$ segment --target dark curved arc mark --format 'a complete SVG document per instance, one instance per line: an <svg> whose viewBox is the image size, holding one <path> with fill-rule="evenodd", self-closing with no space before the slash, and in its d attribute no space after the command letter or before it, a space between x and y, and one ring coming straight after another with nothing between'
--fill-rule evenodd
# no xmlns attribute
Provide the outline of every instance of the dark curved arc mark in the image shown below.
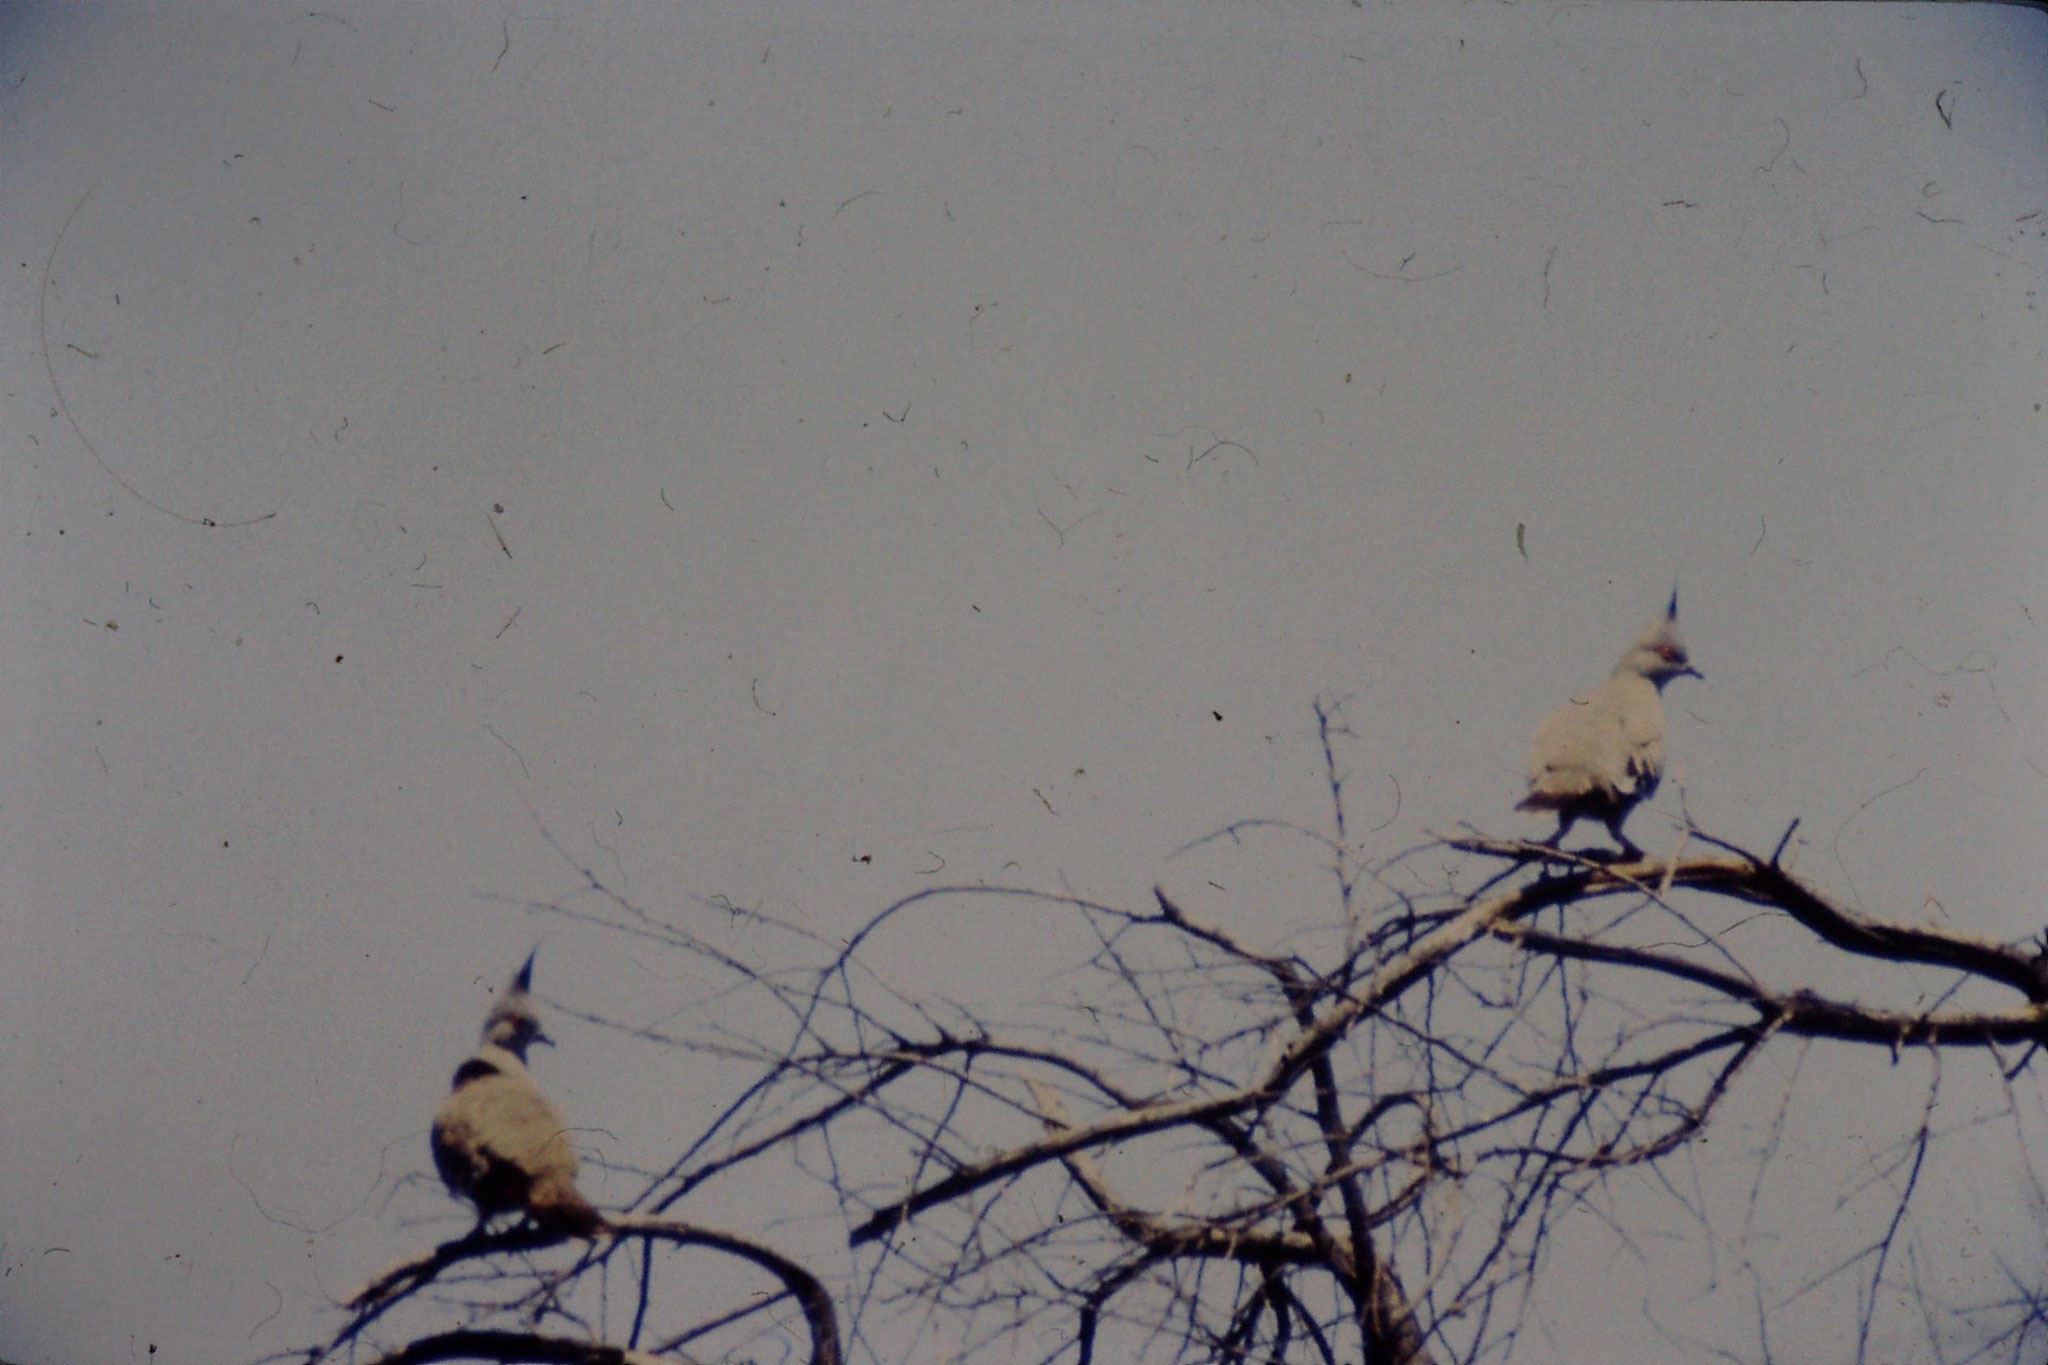
<svg viewBox="0 0 2048 1365"><path fill-rule="evenodd" d="M47 339L47 298L61 244L76 218L97 188L96 182L81 198L64 220L47 259L38 299L38 343L45 362L46 373L59 411L76 437L108 477L126 492L149 508L191 525L212 529L230 529L248 526L272 519L278 514L274 511L245 519L223 522L212 518L187 514L158 502L143 493L117 471L104 457L78 424L58 381Z"/></svg>

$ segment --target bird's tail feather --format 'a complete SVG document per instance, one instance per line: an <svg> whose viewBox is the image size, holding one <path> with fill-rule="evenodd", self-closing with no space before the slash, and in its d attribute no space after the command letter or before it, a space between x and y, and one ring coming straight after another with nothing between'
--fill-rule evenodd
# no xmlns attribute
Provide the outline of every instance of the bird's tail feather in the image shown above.
<svg viewBox="0 0 2048 1365"><path fill-rule="evenodd" d="M594 1238L608 1229L609 1223L581 1194L570 1182L544 1180L536 1183L530 1194L527 1208L537 1224L552 1230L579 1237Z"/></svg>

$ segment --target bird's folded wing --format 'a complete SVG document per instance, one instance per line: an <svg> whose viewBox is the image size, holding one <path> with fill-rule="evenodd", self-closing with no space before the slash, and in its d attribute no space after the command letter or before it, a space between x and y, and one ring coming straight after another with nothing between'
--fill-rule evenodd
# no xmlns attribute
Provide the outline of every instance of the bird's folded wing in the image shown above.
<svg viewBox="0 0 2048 1365"><path fill-rule="evenodd" d="M435 1120L433 1142L436 1163L450 1187L471 1190L499 1164L511 1165L531 1180L544 1174L573 1179L577 1165L574 1149L566 1137L560 1111L523 1076L499 1075L477 1079L460 1088L446 1100Z"/></svg>
<svg viewBox="0 0 2048 1365"><path fill-rule="evenodd" d="M1539 726L1531 748L1529 804L1542 805L1591 797L1613 798L1630 794L1637 784L1628 764L1621 710L1605 686L1555 709Z"/></svg>
<svg viewBox="0 0 2048 1365"><path fill-rule="evenodd" d="M1613 705L1619 718L1620 736L1630 790L1640 790L1645 797L1658 786L1665 764L1665 722L1661 700L1656 686L1646 679L1630 676L1611 680Z"/></svg>

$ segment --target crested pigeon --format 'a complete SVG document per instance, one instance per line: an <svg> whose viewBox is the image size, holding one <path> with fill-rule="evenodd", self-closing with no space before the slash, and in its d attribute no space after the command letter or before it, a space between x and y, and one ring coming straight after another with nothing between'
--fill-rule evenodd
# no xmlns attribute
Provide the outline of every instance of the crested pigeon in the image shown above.
<svg viewBox="0 0 2048 1365"><path fill-rule="evenodd" d="M547 1231L594 1238L607 1224L576 1188L577 1156L566 1136L561 1114L533 1081L526 1067L526 1052L533 1043L553 1043L542 1030L529 994L534 957L531 953L489 1012L477 1051L455 1071L451 1093L438 1108L432 1126L432 1149L437 1168L450 1193L476 1205L480 1228L500 1213L519 1212Z"/></svg>
<svg viewBox="0 0 2048 1365"><path fill-rule="evenodd" d="M1677 627L1677 592L1674 587L1665 615L1643 628L1602 685L1552 711L1537 728L1532 747L1528 792L1516 809L1555 811L1560 824L1545 844L1557 847L1577 820L1590 817L1602 821L1626 858L1640 858L1643 852L1621 832L1623 823L1634 806L1654 794L1665 767L1665 723L1660 693L1665 683L1678 676L1703 677L1692 665Z"/></svg>

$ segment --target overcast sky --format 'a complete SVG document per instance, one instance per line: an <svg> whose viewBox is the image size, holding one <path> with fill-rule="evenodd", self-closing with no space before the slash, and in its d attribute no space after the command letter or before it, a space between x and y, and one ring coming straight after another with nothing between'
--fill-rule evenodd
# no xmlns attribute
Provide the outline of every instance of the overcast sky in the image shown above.
<svg viewBox="0 0 2048 1365"><path fill-rule="evenodd" d="M2048 793L2048 327L2048 22L2036 10L1963 6L1215 5L358 6L0 10L0 1156L0 1356L14 1362L239 1360L316 1336L366 1273L465 1224L431 1184L425 1126L498 981L539 940L541 992L571 1008L653 1019L689 993L679 967L528 908L573 889L583 859L651 906L685 917L720 895L838 935L910 889L988 879L1136 902L1155 881L1229 881L1207 912L1277 944L1322 911L1173 852L1233 818L1325 819L1312 701L1344 696L1367 850L1391 853L1460 823L1533 836L1549 822L1515 813L1530 730L1550 704L1600 677L1674 582L1702 682L1672 686L1672 779L1629 832L1668 852L1680 797L1709 832L1766 847L1802 817L1801 872L1869 911L2013 938L2039 931ZM684 1058L657 1098L616 1037L565 1021L539 1072L601 1155L656 1160L693 1078ZM977 1000L1032 981L1033 928L987 916L889 944L903 974ZM1573 1321L1560 1305L1526 1358L1614 1359L1632 1326ZM2040 1213L1985 1193L1980 1250L2036 1258ZM1776 1343L1818 1361L1840 1342Z"/></svg>

